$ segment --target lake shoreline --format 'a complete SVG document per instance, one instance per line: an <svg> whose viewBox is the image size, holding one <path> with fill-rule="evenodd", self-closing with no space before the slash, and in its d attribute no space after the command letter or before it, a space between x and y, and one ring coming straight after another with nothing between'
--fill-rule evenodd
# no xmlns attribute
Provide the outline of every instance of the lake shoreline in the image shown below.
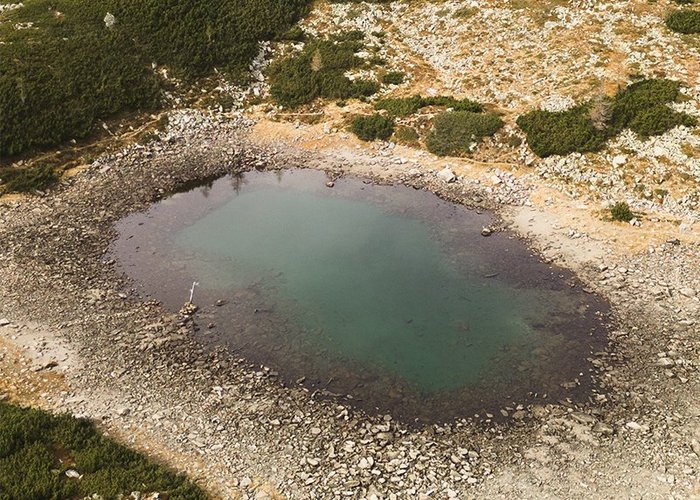
<svg viewBox="0 0 700 500"><path fill-rule="evenodd" d="M525 203L532 189L507 180L509 192L495 195L482 183L446 169L424 168L394 158L313 151L259 134L246 119L220 121L194 111L176 116L163 140L104 156L43 198L0 200L0 290L3 294L0 315L12 324L0 327L1 342L31 358L36 353L50 360L59 346L62 351L58 365L47 370L60 373L67 386L56 391L46 388L31 401L49 409L89 416L126 440L137 439L221 496L242 497L264 491L293 498L330 497L349 491L360 498L373 494L446 497L448 489L468 496L496 494L507 474L526 474L521 456L538 452L545 459L533 459L535 466L567 474L581 466L556 456L593 453L623 468L632 455L645 457L641 468L652 471L667 461L692 465L693 395L697 353L691 342L697 299L684 291L685 278L672 270L682 264L697 281L700 267L696 243L665 243L634 264L629 256L613 252L598 254L601 243L594 238L572 238L546 227L536 209ZM274 169L297 167L325 170L330 182L347 173L378 183L398 183L429 190L449 201L495 211L502 219L491 231L507 226L519 232L546 259L572 269L591 292L597 292L611 301L615 322L611 347L594 356L603 387L585 406L562 402L505 409L508 421L463 422L412 429L383 416L368 417L329 400L313 398L303 387L284 388L265 367L253 367L221 350L207 351L199 345L191 322L129 292L129 283L105 256L117 220L193 182L253 168ZM603 491L613 495L621 487L599 457ZM21 373L14 400L22 401L21 378L42 377L42 372ZM693 476L673 483L679 492L691 492ZM581 494L574 483L562 485L559 493ZM669 332L658 346L649 342L661 331Z"/></svg>

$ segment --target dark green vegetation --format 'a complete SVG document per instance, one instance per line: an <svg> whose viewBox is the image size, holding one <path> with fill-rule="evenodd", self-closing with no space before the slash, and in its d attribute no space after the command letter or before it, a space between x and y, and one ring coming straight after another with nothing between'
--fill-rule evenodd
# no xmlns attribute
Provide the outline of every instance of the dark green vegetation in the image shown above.
<svg viewBox="0 0 700 500"><path fill-rule="evenodd" d="M396 128L393 139L398 143L410 146L418 146L419 144L420 137L418 133L415 128L408 126L401 125Z"/></svg>
<svg viewBox="0 0 700 500"><path fill-rule="evenodd" d="M362 41L363 35L358 32L350 32L330 40L316 39L308 42L301 52L271 65L270 70L271 95L276 102L286 107L295 107L312 102L317 98L343 99L365 97L375 94L380 88L377 82L360 79L352 81L344 75L346 71L361 66L365 62L354 54L363 48Z"/></svg>
<svg viewBox="0 0 700 500"><path fill-rule="evenodd" d="M29 168L23 169L10 167L4 168L0 168L0 191L11 192L25 192L42 191L54 184L58 180L58 176L50 165L40 164Z"/></svg>
<svg viewBox="0 0 700 500"><path fill-rule="evenodd" d="M126 448L100 435L89 421L75 418L66 415L54 416L39 410L22 408L5 403L0 403L0 498L18 500L61 499L82 498L95 494L111 499L129 495L133 491L144 493L159 493L170 499L203 499L208 498L204 492L181 475L177 475L151 462L144 456ZM77 471L83 478L70 478L64 473L68 470Z"/></svg>
<svg viewBox="0 0 700 500"><path fill-rule="evenodd" d="M617 202L612 208L611 206L610 212L612 220L624 222L629 222L635 217L629 206L626 202Z"/></svg>
<svg viewBox="0 0 700 500"><path fill-rule="evenodd" d="M517 125L526 132L529 146L539 156L564 155L574 152L584 153L602 150L608 140L628 127L642 138L661 134L679 125L692 126L696 125L696 120L692 116L672 110L667 104L677 101L680 97L680 82L660 79L639 81L619 91L615 97L590 101L563 112L552 112L537 110L518 117Z"/></svg>
<svg viewBox="0 0 700 500"><path fill-rule="evenodd" d="M469 153L472 145L479 142L482 138L493 135L503 126L503 122L499 116L493 113L477 113L469 111L452 111L438 115L435 119L433 128L427 137L426 144L429 151L440 156L457 156Z"/></svg>
<svg viewBox="0 0 700 500"><path fill-rule="evenodd" d="M579 105L569 110L561 112L553 112L537 110L521 116L517 120L517 124L527 135L528 146L539 156L544 157L554 155L565 155L575 151L581 153L601 150L606 140L606 135L603 130L596 128L590 117L590 107L586 105Z"/></svg>
<svg viewBox="0 0 700 500"><path fill-rule="evenodd" d="M394 133L394 121L378 114L368 116L357 116L352 120L350 128L353 133L362 140L367 141L372 141L377 139L384 140L388 139Z"/></svg>
<svg viewBox="0 0 700 500"><path fill-rule="evenodd" d="M405 81L405 73L396 71L392 71L385 74L382 78L382 83L386 84L390 84L399 85Z"/></svg>
<svg viewBox="0 0 700 500"><path fill-rule="evenodd" d="M164 82L152 69L152 63L167 66L172 74L187 81L209 74L215 68L233 76L244 74L250 60L257 52L257 41L265 39L273 39L286 32L307 9L308 0L252 0L192 2L183 0L27 0L24 7L2 14L4 22L0 26L0 122L0 157L17 154L28 149L53 145L68 139L85 137L91 133L97 120L125 111L148 110L158 106ZM108 12L114 15L116 23L108 28L103 20Z"/></svg>
<svg viewBox="0 0 700 500"><path fill-rule="evenodd" d="M695 34L700 33L700 11L694 10L679 10L670 14L665 21L667 27L673 31L684 34Z"/></svg>
<svg viewBox="0 0 700 500"><path fill-rule="evenodd" d="M483 113L483 105L468 99L457 99L451 96L424 97L419 95L409 97L380 99L376 102L375 109L386 112L386 117L378 114L367 117L356 117L350 129L363 140L386 139L394 132L394 120L398 118L409 118L423 108L430 107L449 108L436 116L426 140L427 149L433 153L441 156L452 155L463 155L469 153L472 145L481 141L484 137L493 135L504 125L501 119L496 113ZM395 130L394 141L414 147L419 146L421 137L414 126L401 125ZM431 120L418 116L418 121L429 122Z"/></svg>
<svg viewBox="0 0 700 500"><path fill-rule="evenodd" d="M388 98L378 100L375 105L375 109L380 110L386 110L389 115L395 117L404 117L414 114L423 108L431 106L451 108L455 111L463 111L480 112L484 109L479 103L466 99L459 100L449 96L423 97L419 95L403 98Z"/></svg>

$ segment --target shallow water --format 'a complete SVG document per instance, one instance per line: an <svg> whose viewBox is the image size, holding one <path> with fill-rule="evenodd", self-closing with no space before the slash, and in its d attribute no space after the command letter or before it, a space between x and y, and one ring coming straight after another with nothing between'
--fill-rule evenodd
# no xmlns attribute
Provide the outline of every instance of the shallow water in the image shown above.
<svg viewBox="0 0 700 500"><path fill-rule="evenodd" d="M462 416L536 398L579 397L589 387L587 356L602 340L605 303L583 292L571 275L541 263L520 241L501 233L484 239L479 232L492 218L443 201L431 194L405 187L371 186L357 179L342 179L330 190L320 172L298 170L273 173L249 173L177 195L154 206L146 213L130 216L118 224L121 236L113 248L123 269L148 293L176 311L188 297L191 281L199 281L194 301L203 308L198 317L201 339L210 345L223 344L252 362L265 363L290 383L304 376L306 385L326 395L337 394L371 411L389 412L408 420L430 421ZM227 302L222 307L212 305L219 299Z"/></svg>

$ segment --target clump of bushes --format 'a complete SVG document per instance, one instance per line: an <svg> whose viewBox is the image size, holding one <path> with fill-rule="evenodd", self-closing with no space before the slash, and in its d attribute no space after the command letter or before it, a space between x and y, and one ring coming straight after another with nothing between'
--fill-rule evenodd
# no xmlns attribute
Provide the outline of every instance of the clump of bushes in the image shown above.
<svg viewBox="0 0 700 500"><path fill-rule="evenodd" d="M413 115L422 108L430 106L437 106L451 108L455 111L468 111L477 113L483 111L483 107L477 102L467 99L458 100L450 96L425 97L418 95L402 98L387 98L378 100L375 105L375 109L380 110L386 110L389 115L395 117L403 117Z"/></svg>
<svg viewBox="0 0 700 500"><path fill-rule="evenodd" d="M96 121L124 111L149 110L158 106L163 83L151 67L152 63L167 66L170 73L189 82L216 69L232 75L244 74L251 59L257 54L259 40L274 38L289 29L307 9L309 0L244 0L233 2L193 2L184 0L33 0L21 8L4 13L0 29L0 143L0 157L18 154L28 149L54 145L71 138L81 138L90 134ZM103 20L109 11L117 21L109 28ZM15 29L17 25L31 23L31 29Z"/></svg>
<svg viewBox="0 0 700 500"><path fill-rule="evenodd" d="M666 105L675 101L680 97L680 82L662 79L652 79L637 82L620 91L614 98L611 105L611 117L608 125L610 136L618 133L628 127L643 137L661 134L678 125L684 125L691 126L695 124L694 118L688 115L675 112ZM663 125L654 125L653 121L660 121Z"/></svg>
<svg viewBox="0 0 700 500"><path fill-rule="evenodd" d="M47 165L39 165L29 168L21 168L9 167L0 169L0 188L6 192L26 192L43 191L58 181L58 177L51 166Z"/></svg>
<svg viewBox="0 0 700 500"><path fill-rule="evenodd" d="M574 152L588 152L601 150L606 140L606 135L604 131L596 128L590 118L588 105L581 105L574 108L560 112L552 112L541 110L535 110L517 118L517 124L527 135L528 144L535 154L541 157L556 155L564 155Z"/></svg>
<svg viewBox="0 0 700 500"><path fill-rule="evenodd" d="M493 113L477 113L469 111L454 111L440 114L435 119L433 127L426 140L426 145L429 151L440 156L456 156L469 153L472 145L479 142L485 137L493 135L503 126L503 122L499 116Z"/></svg>
<svg viewBox="0 0 700 500"><path fill-rule="evenodd" d="M301 53L274 63L270 68L270 92L275 101L286 107L295 107L309 103L320 97L332 99L347 99L353 97L367 97L377 92L380 85L376 82L360 79L352 81L343 74L348 70L359 66L363 61L354 54L363 47L354 34L351 32L334 40L315 40L308 42Z"/></svg>
<svg viewBox="0 0 700 500"><path fill-rule="evenodd" d="M397 85L402 84L405 80L405 73L396 71L392 71L385 74L382 78L382 83L389 85L390 84Z"/></svg>
<svg viewBox="0 0 700 500"><path fill-rule="evenodd" d="M627 127L643 138L662 134L678 125L693 126L698 122L692 116L672 110L668 104L677 100L680 96L680 82L661 79L651 79L637 82L618 92L614 98L605 98L587 102L565 111L555 112L536 110L521 116L517 119L517 124L527 135L528 146L539 156L564 155L574 152L581 153L599 151L605 146L606 142Z"/></svg>
<svg viewBox="0 0 700 500"><path fill-rule="evenodd" d="M625 202L616 202L610 209L610 213L612 220L617 221L626 222L630 222L635 217L629 205Z"/></svg>
<svg viewBox="0 0 700 500"><path fill-rule="evenodd" d="M144 456L120 445L100 435L89 421L64 415L54 416L40 410L21 408L0 401L0 497L21 500L60 498L92 498L94 494L102 498L125 498L135 490L144 494L157 493L168 498L206 499L207 495L202 490L182 476L174 473L150 461ZM72 470L80 474L82 478L73 478L66 475L66 470Z"/></svg>
<svg viewBox="0 0 700 500"><path fill-rule="evenodd" d="M665 21L667 27L673 31L684 34L695 34L700 33L700 11L694 10L678 10L668 15Z"/></svg>
<svg viewBox="0 0 700 500"><path fill-rule="evenodd" d="M360 139L366 141L371 141L379 139L384 140L388 139L394 133L394 121L379 114L374 114L369 116L358 116L353 119L350 126L350 130Z"/></svg>

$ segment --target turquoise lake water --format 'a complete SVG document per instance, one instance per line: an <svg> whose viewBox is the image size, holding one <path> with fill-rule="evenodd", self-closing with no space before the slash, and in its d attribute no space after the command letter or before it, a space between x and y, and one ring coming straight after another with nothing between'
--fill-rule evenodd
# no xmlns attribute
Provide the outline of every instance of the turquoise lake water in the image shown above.
<svg viewBox="0 0 700 500"><path fill-rule="evenodd" d="M520 241L503 233L484 239L479 231L492 218L439 200L434 195L404 187L370 186L356 179L340 180L333 189L325 187L323 173L291 170L282 174L251 173L176 196L123 221L115 249L124 268L148 293L175 310L187 299L190 282L199 282L194 301L203 308L199 318L204 342L224 345L255 363L265 363L290 383L300 379L323 394L346 398L364 408L401 413L412 419L429 420L432 413L450 416L506 405L526 396L554 397L566 392L565 386L585 387L589 368L585 359L600 337L603 305L571 283L574 278L539 261Z"/></svg>

